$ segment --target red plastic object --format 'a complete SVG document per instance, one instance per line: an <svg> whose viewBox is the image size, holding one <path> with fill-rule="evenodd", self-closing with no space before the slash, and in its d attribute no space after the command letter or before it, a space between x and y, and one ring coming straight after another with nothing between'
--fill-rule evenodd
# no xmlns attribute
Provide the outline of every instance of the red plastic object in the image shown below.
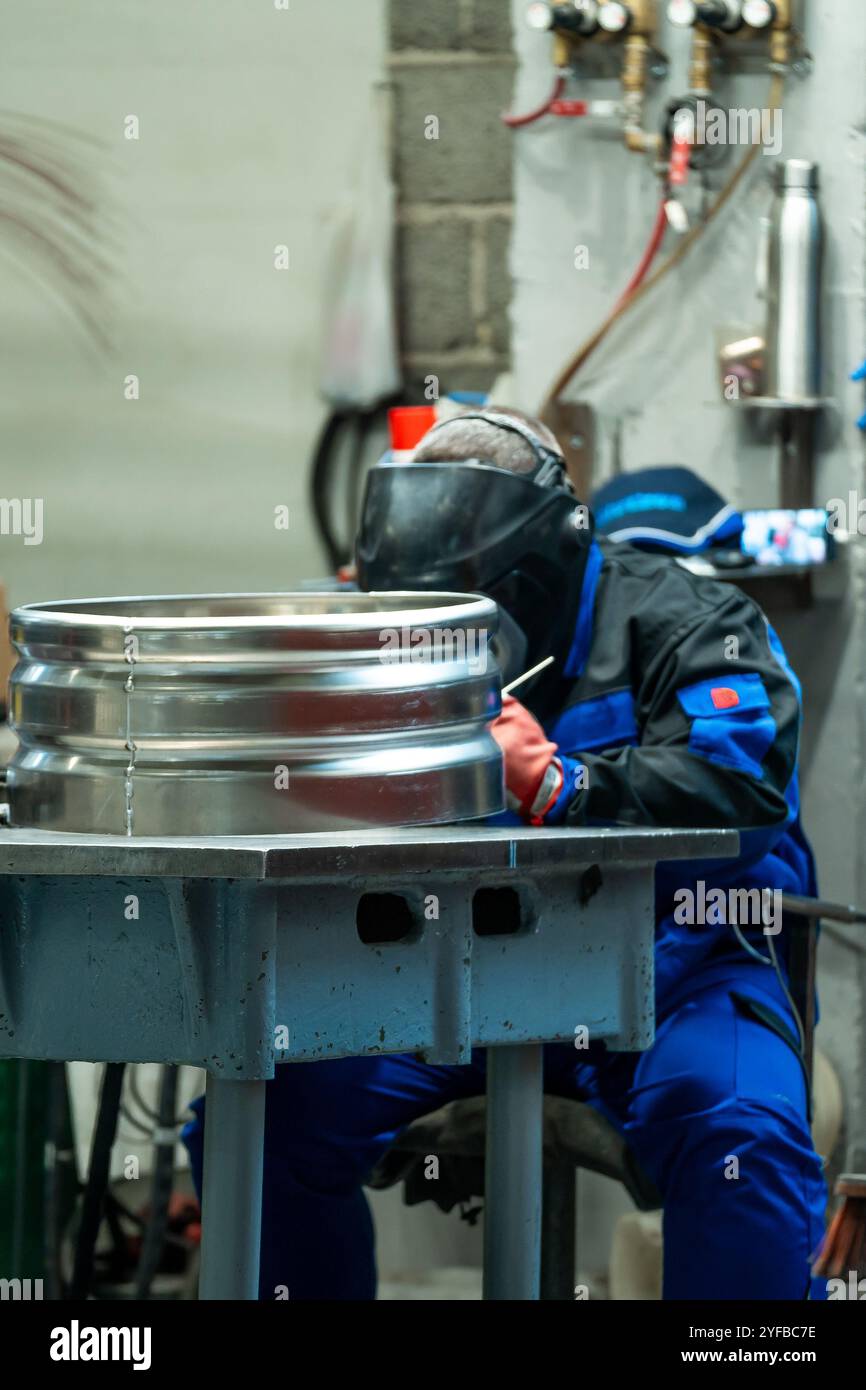
<svg viewBox="0 0 866 1390"><path fill-rule="evenodd" d="M711 690L711 698L713 705L716 709L725 709L735 707L741 702L738 693L733 689L726 687L718 687Z"/></svg>
<svg viewBox="0 0 866 1390"><path fill-rule="evenodd" d="M408 406L391 408L388 412L388 423L391 448L396 452L404 452L412 450L426 433L436 422L436 408L432 405L427 406Z"/></svg>
<svg viewBox="0 0 866 1390"><path fill-rule="evenodd" d="M691 141L675 136L672 145L669 169L669 182L672 187L681 187L687 183L691 153Z"/></svg>
<svg viewBox="0 0 866 1390"><path fill-rule="evenodd" d="M576 117L588 115L589 103L585 100L570 98L561 98L551 102L549 108L549 114L566 117Z"/></svg>

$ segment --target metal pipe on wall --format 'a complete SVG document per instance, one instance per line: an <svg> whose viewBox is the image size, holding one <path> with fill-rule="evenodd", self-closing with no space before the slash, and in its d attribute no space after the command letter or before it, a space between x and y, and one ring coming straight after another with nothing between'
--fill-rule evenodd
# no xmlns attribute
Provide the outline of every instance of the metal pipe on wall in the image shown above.
<svg viewBox="0 0 866 1390"><path fill-rule="evenodd" d="M788 158L776 169L776 194L771 215L769 248L766 374L766 394L794 405L815 406L821 395L820 295L823 251L823 229L817 197L819 171L813 162Z"/></svg>

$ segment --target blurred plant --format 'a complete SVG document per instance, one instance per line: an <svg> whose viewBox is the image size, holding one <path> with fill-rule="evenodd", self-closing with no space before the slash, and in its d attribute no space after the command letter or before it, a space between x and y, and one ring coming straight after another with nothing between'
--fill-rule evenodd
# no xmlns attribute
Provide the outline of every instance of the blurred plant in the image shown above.
<svg viewBox="0 0 866 1390"><path fill-rule="evenodd" d="M108 286L112 272L110 227L100 188L105 161L105 147L100 142L57 121L16 112L0 111L0 250L9 252L15 261L60 297L102 351L110 348Z"/></svg>

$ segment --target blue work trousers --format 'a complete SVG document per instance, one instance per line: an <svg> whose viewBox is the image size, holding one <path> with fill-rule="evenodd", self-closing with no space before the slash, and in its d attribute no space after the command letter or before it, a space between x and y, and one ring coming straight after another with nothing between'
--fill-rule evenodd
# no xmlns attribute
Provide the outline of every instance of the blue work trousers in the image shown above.
<svg viewBox="0 0 866 1390"><path fill-rule="evenodd" d="M821 1239L826 1199L822 1165L811 1144L803 1067L795 1051L781 1036L735 1001L736 980L699 989L658 1024L655 1045L644 1053L613 1054L594 1044L584 1052L567 1043L545 1047L545 1090L595 1105L624 1135L640 1166L662 1194L664 1205L664 1297L671 1299L800 1299L825 1296L823 1282L810 1280L810 1259ZM260 1298L275 1298L275 1289L287 1287L291 1299L357 1300L374 1298L376 1281L373 1225L363 1189L364 1178L404 1125L448 1102L484 1092L485 1054L477 1050L468 1066L430 1066L407 1054L279 1066L267 1094ZM200 1191L204 1108L201 1099L185 1136Z"/></svg>

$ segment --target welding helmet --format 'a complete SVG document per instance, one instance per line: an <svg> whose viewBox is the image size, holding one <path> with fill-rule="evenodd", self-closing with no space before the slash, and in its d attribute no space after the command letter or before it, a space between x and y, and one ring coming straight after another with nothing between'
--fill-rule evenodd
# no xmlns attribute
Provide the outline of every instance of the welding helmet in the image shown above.
<svg viewBox="0 0 866 1390"><path fill-rule="evenodd" d="M560 453L552 449L522 420L492 411L461 414L459 420L477 419L523 436L537 459L532 471L516 473L482 458L396 463L384 461L369 471L357 545L358 580L362 590L441 590L482 593L497 601L501 612L496 654L506 682L551 654L562 660L570 644L591 537L591 517L575 496Z"/></svg>

